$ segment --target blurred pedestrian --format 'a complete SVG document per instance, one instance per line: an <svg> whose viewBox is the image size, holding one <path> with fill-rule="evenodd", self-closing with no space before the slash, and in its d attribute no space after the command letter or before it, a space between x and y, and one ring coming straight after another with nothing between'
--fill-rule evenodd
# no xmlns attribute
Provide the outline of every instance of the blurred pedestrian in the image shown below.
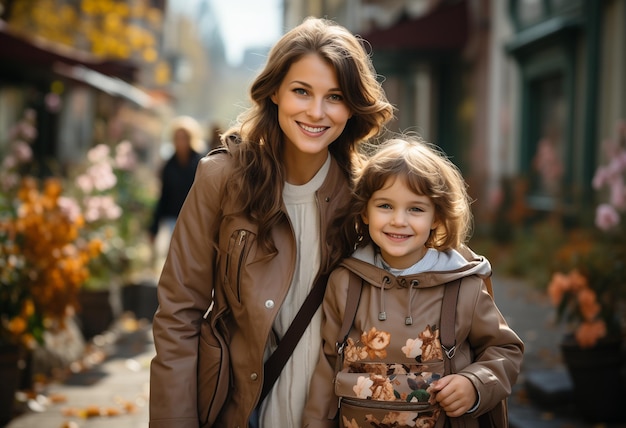
<svg viewBox="0 0 626 428"><path fill-rule="evenodd" d="M223 137L226 147L202 159L193 186L179 216L158 288L160 306L155 315L153 325L156 355L151 364L150 428L195 427L300 427L308 386L319 353L321 313L317 309L288 361L280 367L280 375L265 399L260 398L268 374L263 364L276 348L317 279L342 259L340 238L335 223L349 201L349 181L358 145L377 134L393 116L393 108L386 99L362 40L329 20L310 18L284 35L271 50L265 66L250 88L251 108L240 115L238 124ZM221 349L214 336L205 335L207 323L202 317L212 307L209 320L224 312L218 324L226 345ZM220 370L230 366L223 394L215 392Z"/></svg>
<svg viewBox="0 0 626 428"><path fill-rule="evenodd" d="M160 174L160 181L161 187L159 197L153 212L152 220L148 230L157 255L163 253L163 247L168 245L176 221L184 201L194 180L204 143L201 137L201 127L196 120L188 116L179 116L173 120L170 126L173 152L163 165ZM157 243L158 232L161 231L160 238Z"/></svg>
<svg viewBox="0 0 626 428"><path fill-rule="evenodd" d="M523 344L504 319L490 294L486 280L491 276L491 267L487 259L472 254L466 246L471 224L470 201L463 178L455 165L437 150L420 141L398 138L387 141L367 162L357 175L352 203L353 215L346 227L356 249L330 276L323 304L322 352L312 379L303 423L305 427L406 426L444 427L446 416L450 419L445 426L479 427L479 417L497 406L510 394L521 368ZM453 299L452 311L457 311L456 322L446 319L444 290L460 279L458 299ZM350 283L363 284L354 310L346 317ZM444 319L450 321L454 348L445 349ZM348 333L341 330L346 318L352 324L344 343L341 337ZM337 344L346 343L340 355ZM449 360L455 369L445 370ZM503 421L497 427L508 426Z"/></svg>

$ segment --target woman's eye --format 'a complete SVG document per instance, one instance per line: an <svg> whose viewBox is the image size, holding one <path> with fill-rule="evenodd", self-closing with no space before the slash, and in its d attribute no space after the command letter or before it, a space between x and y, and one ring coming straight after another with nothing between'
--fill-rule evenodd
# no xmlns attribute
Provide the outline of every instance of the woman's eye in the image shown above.
<svg viewBox="0 0 626 428"><path fill-rule="evenodd" d="M307 91L305 89L301 88L297 88L292 91L295 93L301 95L306 95L307 93Z"/></svg>
<svg viewBox="0 0 626 428"><path fill-rule="evenodd" d="M330 100L332 101L336 101L338 102L343 101L344 97L342 95L336 94L331 94L329 97Z"/></svg>

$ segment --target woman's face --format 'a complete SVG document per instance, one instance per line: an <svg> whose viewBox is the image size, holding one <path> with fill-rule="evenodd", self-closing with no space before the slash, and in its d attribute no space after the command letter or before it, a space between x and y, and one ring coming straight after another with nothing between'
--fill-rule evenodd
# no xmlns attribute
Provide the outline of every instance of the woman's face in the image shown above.
<svg viewBox="0 0 626 428"><path fill-rule="evenodd" d="M278 108L278 118L280 126L284 134L286 156L298 156L302 154L318 156L325 161L328 147L342 133L352 113L346 103L338 81L335 69L316 54L308 54L292 64L276 93L271 98Z"/></svg>

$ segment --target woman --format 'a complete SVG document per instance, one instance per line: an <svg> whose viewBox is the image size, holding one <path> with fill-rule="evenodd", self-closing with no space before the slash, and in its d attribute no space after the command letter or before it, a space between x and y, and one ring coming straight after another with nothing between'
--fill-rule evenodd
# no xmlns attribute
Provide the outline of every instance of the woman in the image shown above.
<svg viewBox="0 0 626 428"><path fill-rule="evenodd" d="M326 20L310 18L283 36L270 52L266 66L253 83L250 92L252 105L224 138L228 150L218 150L200 161L195 181L179 216L158 288L160 306L153 323L156 352L151 368L150 421L151 428L214 426L300 427L309 382L320 349L320 311L314 316L265 401L258 402L263 382L263 362L275 349L319 274L329 272L342 257L340 235L334 227L349 200L349 180L358 145L380 132L393 115L393 108L388 102L361 41L344 28ZM207 419L203 369L197 379L198 367L216 362L207 357L198 358L199 334L205 312L213 304L228 308L224 331L230 356L231 382L228 397L215 421Z"/></svg>
<svg viewBox="0 0 626 428"><path fill-rule="evenodd" d="M163 166L160 175L161 189L158 201L154 209L152 221L149 227L150 240L154 244L157 236L162 227L166 227L165 241L169 242L173 228L181 208L194 180L196 169L200 160L203 142L200 133L200 127L196 120L188 116L179 116L172 121L171 132L174 151Z"/></svg>

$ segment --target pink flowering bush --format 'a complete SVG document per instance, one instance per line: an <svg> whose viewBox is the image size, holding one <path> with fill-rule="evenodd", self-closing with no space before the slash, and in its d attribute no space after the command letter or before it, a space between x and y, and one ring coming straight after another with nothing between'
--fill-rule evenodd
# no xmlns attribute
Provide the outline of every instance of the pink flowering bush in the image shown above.
<svg viewBox="0 0 626 428"><path fill-rule="evenodd" d="M92 275L85 285L86 288L108 288L113 280L119 283L127 282L133 263L148 263L150 254L146 241L140 238L146 236L143 231L149 220L150 208L153 203L140 180L136 157L131 142L123 141L114 147L104 144L99 144L88 150L86 163L75 168L70 175L71 189L69 193L73 197L66 202L68 206L76 205L70 209L83 213L87 229L90 236L99 238L103 243L102 256L92 261L90 267Z"/></svg>
<svg viewBox="0 0 626 428"><path fill-rule="evenodd" d="M590 347L602 340L612 337L623 337L624 333L626 290L626 226L622 217L626 209L626 123L622 121L618 123L615 137L607 140L603 143L603 150L606 163L599 166L591 183L602 201L596 208L595 219L596 230L585 233L572 234L567 244L558 251L555 258L558 267L548 286L548 293L557 310L557 319L566 322L570 325L577 343L582 347Z"/></svg>
<svg viewBox="0 0 626 428"><path fill-rule="evenodd" d="M626 210L626 186L625 182L626 168L626 122L622 121L617 125L617 138L605 141L603 147L608 163L598 168L592 182L593 188L600 191L608 188L609 195L608 201L599 205L596 212L595 222L597 227L606 232L614 231L620 227L621 216Z"/></svg>

